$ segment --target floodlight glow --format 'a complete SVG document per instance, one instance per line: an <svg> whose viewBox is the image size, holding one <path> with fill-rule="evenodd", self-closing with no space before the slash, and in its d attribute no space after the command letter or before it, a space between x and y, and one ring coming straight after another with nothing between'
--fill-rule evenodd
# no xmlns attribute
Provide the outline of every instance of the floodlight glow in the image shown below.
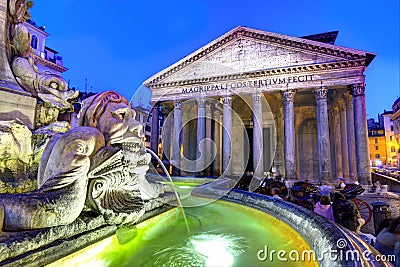
<svg viewBox="0 0 400 267"><path fill-rule="evenodd" d="M203 234L192 236L190 237L189 242L191 246L198 253L205 256L205 266L221 266L228 267L233 265L235 260L235 256L241 254L244 248L242 239L232 235L216 234L209 233L207 234Z"/></svg>
<svg viewBox="0 0 400 267"><path fill-rule="evenodd" d="M233 255L229 251L228 244L222 240L192 240L191 242L193 245L195 250L199 253L206 256L206 266L232 266L234 259Z"/></svg>

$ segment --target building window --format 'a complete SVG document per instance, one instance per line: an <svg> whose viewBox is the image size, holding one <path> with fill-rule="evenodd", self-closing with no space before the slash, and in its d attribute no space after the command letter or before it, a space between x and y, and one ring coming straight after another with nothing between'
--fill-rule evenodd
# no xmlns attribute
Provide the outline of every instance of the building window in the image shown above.
<svg viewBox="0 0 400 267"><path fill-rule="evenodd" d="M393 136L390 136L390 141L393 141Z"/></svg>
<svg viewBox="0 0 400 267"><path fill-rule="evenodd" d="M37 49L38 47L38 40L37 36L33 35L32 34L31 46L33 49Z"/></svg>
<svg viewBox="0 0 400 267"><path fill-rule="evenodd" d="M375 146L375 149L378 150L379 150L379 146Z"/></svg>
<svg viewBox="0 0 400 267"><path fill-rule="evenodd" d="M375 157L377 159L381 158L380 157L380 154L376 154Z"/></svg>
<svg viewBox="0 0 400 267"><path fill-rule="evenodd" d="M394 131L394 126L393 125L389 126L391 127L391 131Z"/></svg>
<svg viewBox="0 0 400 267"><path fill-rule="evenodd" d="M396 150L394 146L391 147L391 152L396 152Z"/></svg>
<svg viewBox="0 0 400 267"><path fill-rule="evenodd" d="M378 138L375 138L375 144L378 144Z"/></svg>

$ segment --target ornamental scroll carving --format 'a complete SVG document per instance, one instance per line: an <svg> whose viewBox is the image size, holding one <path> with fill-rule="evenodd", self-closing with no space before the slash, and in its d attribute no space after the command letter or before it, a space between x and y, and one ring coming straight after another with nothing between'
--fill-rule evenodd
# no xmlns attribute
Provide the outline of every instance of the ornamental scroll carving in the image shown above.
<svg viewBox="0 0 400 267"><path fill-rule="evenodd" d="M262 99L262 95L263 97L262 93L255 93L253 94L252 95L252 99L254 103L261 103Z"/></svg>
<svg viewBox="0 0 400 267"><path fill-rule="evenodd" d="M296 92L295 90L287 90L285 91L281 91L282 96L283 100L286 104L288 102L292 102L294 101L294 97Z"/></svg>
<svg viewBox="0 0 400 267"><path fill-rule="evenodd" d="M350 86L351 93L353 97L361 96L365 96L365 85L363 84L356 84L358 85L354 85Z"/></svg>
<svg viewBox="0 0 400 267"><path fill-rule="evenodd" d="M205 98L199 98L198 100L197 98L198 107L201 108L206 108L206 102L207 102Z"/></svg>
<svg viewBox="0 0 400 267"><path fill-rule="evenodd" d="M317 89L314 91L316 98L317 102L319 100L326 100L327 98L328 93L328 89L324 88L319 88L321 89Z"/></svg>
<svg viewBox="0 0 400 267"><path fill-rule="evenodd" d="M232 96L226 96L222 98L222 101L224 105L228 105L231 106L233 98L232 100Z"/></svg>
<svg viewBox="0 0 400 267"><path fill-rule="evenodd" d="M38 69L34 62L34 53L31 44L31 36L27 27L23 24L30 16L28 9L33 6L33 2L26 0L12 0L8 2L9 6L10 26L10 32L11 68L18 82L24 90L28 92L52 106L62 110L72 111L73 107L68 101L77 97L80 92L68 89L67 82L60 76L55 74L41 73Z"/></svg>
<svg viewBox="0 0 400 267"><path fill-rule="evenodd" d="M174 108L176 109L180 109L181 111L182 107L182 100L175 100L174 103Z"/></svg>

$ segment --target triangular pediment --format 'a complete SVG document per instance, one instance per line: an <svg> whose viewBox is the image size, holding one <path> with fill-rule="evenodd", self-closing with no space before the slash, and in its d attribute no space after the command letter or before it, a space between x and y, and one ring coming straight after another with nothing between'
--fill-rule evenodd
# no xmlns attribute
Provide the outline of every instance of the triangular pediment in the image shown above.
<svg viewBox="0 0 400 267"><path fill-rule="evenodd" d="M189 80L204 79L202 78L211 77L255 72L264 70L318 64L337 62L366 58L369 54L363 51L347 48L305 39L241 27L238 27L203 47L164 70L151 77L144 83L147 87L151 87L157 84L170 83Z"/></svg>

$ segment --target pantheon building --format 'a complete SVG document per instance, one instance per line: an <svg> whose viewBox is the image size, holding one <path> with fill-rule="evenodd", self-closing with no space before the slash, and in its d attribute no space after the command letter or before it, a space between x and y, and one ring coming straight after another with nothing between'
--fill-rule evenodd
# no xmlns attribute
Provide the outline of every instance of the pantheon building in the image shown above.
<svg viewBox="0 0 400 267"><path fill-rule="evenodd" d="M252 171L256 177L264 176L265 172L272 171L290 179L321 181L331 181L342 176L347 181L358 181L365 184L371 180L370 173L366 113L364 71L376 55L372 53L335 45L338 32L331 32L301 37L295 37L239 26L211 42L145 81L144 85L152 91L152 118L156 118L162 113L165 117L161 138L159 138L159 122L153 119L152 126L151 149L160 152L162 142L163 155L168 158L179 175L240 176L245 171Z"/></svg>

